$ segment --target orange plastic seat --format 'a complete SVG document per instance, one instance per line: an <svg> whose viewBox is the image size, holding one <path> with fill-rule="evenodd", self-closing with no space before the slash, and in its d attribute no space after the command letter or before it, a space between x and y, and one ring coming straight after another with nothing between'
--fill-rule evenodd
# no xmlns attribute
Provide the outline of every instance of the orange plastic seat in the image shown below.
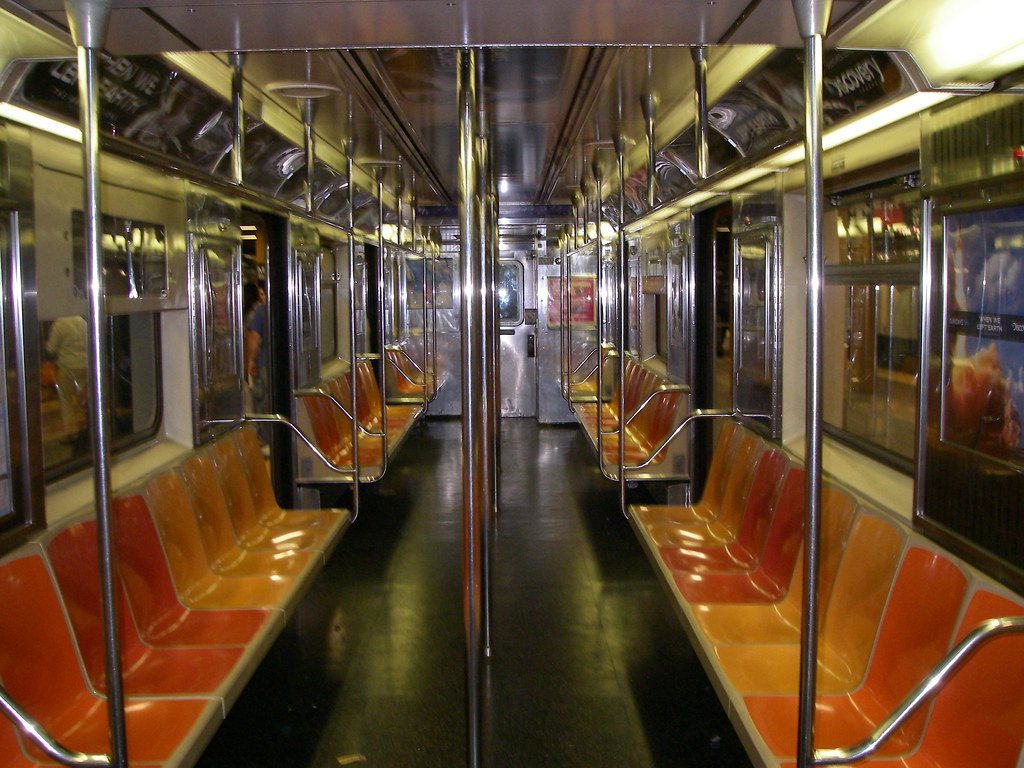
<svg viewBox="0 0 1024 768"><path fill-rule="evenodd" d="M240 577L229 578L213 571L207 558L197 519L191 510L189 497L179 476L173 472L167 472L151 480L146 487L145 498L161 540L177 595L186 606L197 609L250 608L283 608L289 601L295 589L294 578L284 575Z"/></svg>
<svg viewBox="0 0 1024 768"><path fill-rule="evenodd" d="M125 694L135 696L185 695L207 696L223 695L231 674L242 657L242 647L153 647L143 643L131 619L119 584L116 592L119 603L119 630ZM70 620L87 676L94 688L102 693L106 691L104 637L95 521L87 520L62 530L46 543L46 551Z"/></svg>
<svg viewBox="0 0 1024 768"><path fill-rule="evenodd" d="M863 739L918 683L949 649L966 590L966 578L957 566L940 554L913 547L907 551L892 587L863 684L848 693L819 696L816 709L815 742L817 747L847 747ZM751 719L770 750L779 757L795 757L798 700L795 695L781 696L748 696L744 698ZM927 712L919 711L883 747L883 756L907 753L919 741Z"/></svg>
<svg viewBox="0 0 1024 768"><path fill-rule="evenodd" d="M240 545L231 524L225 500L208 457L196 455L190 458L178 468L190 503L182 507L183 514L191 508L198 522L200 534L211 568L219 574L229 576L297 576L309 570L315 559L323 559L320 551L279 549L275 550L249 550Z"/></svg>
<svg viewBox="0 0 1024 768"><path fill-rule="evenodd" d="M1001 636L978 649L937 694L920 747L914 753L896 760L874 760L869 764L874 768L966 768L983 765L987 768L1013 768L1018 767L1024 736L1024 636ZM1024 605L985 591L977 591L970 601L956 637L958 642L984 619L1024 615Z"/></svg>
<svg viewBox="0 0 1024 768"><path fill-rule="evenodd" d="M802 608L802 585L803 557L798 557L791 587L780 601L768 604L739 604L719 603L697 604L691 606L700 629L715 644L799 643ZM900 536L891 525L872 517L854 522L855 502L844 492L828 485L823 490L821 539L819 573L819 605L827 606L847 544L868 536L876 524L884 530L882 538L887 536L899 543ZM869 545L875 547L864 554L884 553L888 551L872 540ZM900 551L897 543L891 554L893 572ZM856 567L851 559L847 567ZM858 542L853 549L858 550L861 546ZM879 567L877 562L871 561L873 567Z"/></svg>
<svg viewBox="0 0 1024 768"><path fill-rule="evenodd" d="M89 691L82 678L77 657L58 597L42 559L37 553L0 564L0 611L5 619L0 624L0 680L11 697L61 743L69 749L95 754L108 752L109 746L106 700ZM204 741L221 720L221 705L217 699L178 698L128 699L125 705L128 756L131 763L162 763L172 758L182 745ZM42 759L35 748L26 744L26 751L36 759Z"/></svg>
<svg viewBox="0 0 1024 768"><path fill-rule="evenodd" d="M731 472L736 465L734 457L744 436L744 430L735 421L728 421L723 428L716 443L701 499L694 504L687 506L657 505L635 505L630 508L631 514L641 523L648 524L655 521L676 523L705 522L713 519L720 514Z"/></svg>
<svg viewBox="0 0 1024 768"><path fill-rule="evenodd" d="M767 462L759 472L764 481L760 483L755 479L754 485L758 493L753 493L734 539L721 545L687 545L676 547L659 547L659 556L672 571L683 571L691 573L750 571L768 554L768 541L785 525L793 524L794 518L802 524L802 515L779 515L780 509L794 514L796 509L802 510L803 471L782 465L781 471L774 469L774 462ZM763 477L766 471L770 477Z"/></svg>
<svg viewBox="0 0 1024 768"><path fill-rule="evenodd" d="M789 588L801 546L804 520L804 474L802 469L792 467L786 474L780 491L766 514L759 514L749 509L744 518L745 522L753 514L753 521L750 526L744 525L737 539L719 550L721 559L729 558L734 564L734 570L729 570L673 572L673 580L681 595L689 602L773 602L779 600ZM768 528L764 535L755 533L748 536L743 532L748 528ZM749 547L749 541L763 540L763 546L759 549ZM751 563L748 570L742 570L746 561Z"/></svg>
<svg viewBox="0 0 1024 768"><path fill-rule="evenodd" d="M347 512L328 508L311 510L284 510L277 503L266 464L261 452L257 436L252 429L242 428L234 432L232 438L247 479L257 517L262 525L273 528L278 525L296 525L306 527L322 527L335 528L341 525L343 518L347 518Z"/></svg>
<svg viewBox="0 0 1024 768"><path fill-rule="evenodd" d="M269 526L263 525L258 517L244 471L233 444L228 440L222 439L209 447L209 457L214 474L224 498L231 523L240 544L247 549L278 551L293 549L319 549L322 553L334 531L316 521L306 525L284 522Z"/></svg>
<svg viewBox="0 0 1024 768"><path fill-rule="evenodd" d="M818 690L823 693L842 693L853 689L863 679L893 577L898 566L904 538L891 524L874 516L861 515L856 522L831 589L822 581L819 593L822 608L818 644ZM724 673L741 693L790 694L798 690L800 605L796 604L790 621L775 628L779 635L736 644L720 644L714 649ZM771 629L762 625L762 632L767 636ZM799 595L802 591L795 586L790 592ZM741 632L743 627L734 627L732 631Z"/></svg>
<svg viewBox="0 0 1024 768"><path fill-rule="evenodd" d="M275 611L239 608L230 610L194 610L184 605L178 599L159 538L145 501L141 495L133 495L116 499L111 508L116 523L113 527L120 574L133 618L142 638L150 644L181 645L246 645L261 647L272 639L273 631L280 625L282 613Z"/></svg>
<svg viewBox="0 0 1024 768"><path fill-rule="evenodd" d="M751 478L745 493L740 494L739 487L730 487L728 503L723 506L723 514L713 521L687 524L657 524L647 527L650 537L659 548L659 555L664 558L664 553L670 550L686 550L694 553L719 548L737 539L743 526L748 525L744 537L755 537L764 532L756 527L765 520L765 513L771 509L781 488L789 462L783 454L773 449L763 451L757 462L751 469Z"/></svg>

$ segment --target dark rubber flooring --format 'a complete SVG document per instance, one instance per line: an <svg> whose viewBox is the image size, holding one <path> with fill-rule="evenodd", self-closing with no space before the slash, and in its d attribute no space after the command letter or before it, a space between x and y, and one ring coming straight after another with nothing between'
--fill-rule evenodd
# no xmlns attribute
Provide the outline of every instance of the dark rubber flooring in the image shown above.
<svg viewBox="0 0 1024 768"><path fill-rule="evenodd" d="M486 671L485 768L666 768L673 766L744 768L750 765L639 546L617 507L617 486L599 477L594 456L576 427L539 427L533 420L503 421L501 503L494 563L493 656ZM381 483L365 488L362 511L198 763L201 768L296 768L348 764L385 768L466 766L463 631L461 597L461 457L459 421L436 419L416 429Z"/></svg>

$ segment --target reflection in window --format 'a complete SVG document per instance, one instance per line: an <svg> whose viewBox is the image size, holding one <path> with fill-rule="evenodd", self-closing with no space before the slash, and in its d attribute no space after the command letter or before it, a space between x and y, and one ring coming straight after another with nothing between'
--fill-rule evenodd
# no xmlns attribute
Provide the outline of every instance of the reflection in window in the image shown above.
<svg viewBox="0 0 1024 768"><path fill-rule="evenodd" d="M162 298L167 292L166 236L162 225L143 222L127 218L105 215L101 218L103 231L101 240L103 255L105 290L106 296L132 299L145 298ZM74 274L74 287L76 295L82 298L86 297L86 267L84 213L75 210L72 215Z"/></svg>
<svg viewBox="0 0 1024 768"><path fill-rule="evenodd" d="M237 420L243 413L241 364L240 247L238 242L226 239L206 238L194 244L193 307L195 412L196 440L217 433L211 422Z"/></svg>
<svg viewBox="0 0 1024 768"><path fill-rule="evenodd" d="M919 365L918 334L919 299L917 262L920 256L920 201L918 192L868 192L849 197L829 213L826 228L834 227L835 236L826 238L825 347L824 418L828 432L908 468L914 456L917 390Z"/></svg>
<svg viewBox="0 0 1024 768"><path fill-rule="evenodd" d="M774 379L776 333L772 313L777 310L773 289L774 229L756 229L736 234L735 244L738 267L738 287L735 347L734 351L736 371L735 406L742 412L748 414L767 415L773 413L776 393Z"/></svg>
<svg viewBox="0 0 1024 768"><path fill-rule="evenodd" d="M497 268L496 281L496 299L498 307L498 316L500 324L504 326L515 326L523 322L522 292L524 277L524 269L522 264L516 261L500 261Z"/></svg>
<svg viewBox="0 0 1024 768"><path fill-rule="evenodd" d="M45 353L41 378L41 400L44 464L48 479L56 478L91 464L91 445L87 411L89 399L87 375L86 320L73 314L41 324L41 345ZM160 417L160 393L158 314L145 312L108 317L109 373L114 451L121 450L144 440L156 433Z"/></svg>

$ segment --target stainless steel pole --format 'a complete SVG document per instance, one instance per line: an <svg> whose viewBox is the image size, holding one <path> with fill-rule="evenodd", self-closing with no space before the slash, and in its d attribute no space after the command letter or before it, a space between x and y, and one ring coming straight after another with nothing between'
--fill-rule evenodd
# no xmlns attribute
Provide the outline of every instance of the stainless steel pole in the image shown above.
<svg viewBox="0 0 1024 768"><path fill-rule="evenodd" d="M655 122L658 100L652 93L648 92L640 96L642 113L644 118L647 147L647 175L645 191L646 202L647 208L654 208L656 201L656 159L655 136ZM622 221L620 217L620 226Z"/></svg>
<svg viewBox="0 0 1024 768"><path fill-rule="evenodd" d="M691 49L691 53L694 64L695 141L697 161L697 174L700 179L705 179L710 175L709 164L708 143L707 139L709 132L707 84L708 64L706 50L702 45Z"/></svg>
<svg viewBox="0 0 1024 768"><path fill-rule="evenodd" d="M477 121L476 60L478 52L472 49L462 49L458 51L457 82L460 148L459 155L459 209L461 248L461 320L463 480L463 593L466 651L465 683L466 687L468 766L479 768L482 757L482 697L481 693L483 654L482 631L482 575L481 558L485 488L483 401L484 396L482 335L481 331L483 307L480 241L482 215L477 173Z"/></svg>
<svg viewBox="0 0 1024 768"><path fill-rule="evenodd" d="M314 98L299 98L299 105L304 131L304 145L305 175L303 184L304 206L307 213L312 213L314 208L315 143L313 128L316 104Z"/></svg>
<svg viewBox="0 0 1024 768"><path fill-rule="evenodd" d="M245 129L244 86L243 70L245 58L245 53L233 52L229 57L232 70L232 100L234 127L231 158L232 168L232 179L235 184L242 185L244 180Z"/></svg>
<svg viewBox="0 0 1024 768"><path fill-rule="evenodd" d="M602 230L602 172L597 157L598 149L595 147L592 167L595 189L596 269L597 275L597 331L596 335L597 373L596 379L597 395L597 450L599 465L604 473L605 465L603 446L604 420L603 416L604 370L603 359L604 349L605 313L607 297L604 269L604 254Z"/></svg>
<svg viewBox="0 0 1024 768"><path fill-rule="evenodd" d="M800 689L797 746L797 768L809 768L813 764L817 661L819 552L820 540L822 448L822 379L823 357L822 330L823 302L823 246L822 225L824 202L822 158L822 132L823 122L822 89L823 41L831 9L831 0L792 0L801 35L805 42L805 168L807 283L807 348L805 438L806 448L803 612L800 661Z"/></svg>
<svg viewBox="0 0 1024 768"><path fill-rule="evenodd" d="M625 169L624 164L625 138L620 134L615 137L614 144L617 166L618 200L617 249L617 301L618 305L616 339L619 357L618 394L619 427L618 444L618 481L620 508L623 514L628 517L626 500L627 486L625 467L625 433L626 407L625 372L629 309L628 302L628 266L624 223L625 201Z"/></svg>
<svg viewBox="0 0 1024 768"><path fill-rule="evenodd" d="M353 473L352 492L352 522L358 518L360 509L360 492L359 481L360 475L358 403L357 369L358 357L356 325L356 311L355 248L354 221L355 189L353 172L356 143L355 137L349 137L346 143L346 171L348 182L348 207L347 218L348 236L347 249L348 293L348 316L351 384L350 389L351 437ZM349 104L349 130L352 131L351 98Z"/></svg>
<svg viewBox="0 0 1024 768"><path fill-rule="evenodd" d="M476 167L476 190L481 199L482 218L478 232L481 284L481 363L484 385L481 420L483 432L482 447L483 470L481 474L483 483L482 529L480 536L482 644L484 656L491 656L491 589L492 537L494 520L496 484L495 473L498 393L495 380L496 372L496 360L497 318L494 310L495 292L495 262L496 254L492 248L491 232L494 225L489 183L490 155L488 118L484 93L484 56L482 51L477 51L474 72L477 110L476 137L477 158Z"/></svg>
<svg viewBox="0 0 1024 768"><path fill-rule="evenodd" d="M380 424L382 451L382 475L386 472L389 460L388 427L386 400L386 351L387 341L385 264L386 266L386 247L383 233L384 219L384 168L382 164L376 168L376 186L378 210L377 244L378 250L377 294L379 363L378 389L381 407Z"/></svg>
<svg viewBox="0 0 1024 768"><path fill-rule="evenodd" d="M110 415L113 409L109 399L108 337L103 268L100 159L99 152L99 82L98 51L102 49L110 12L110 0L66 0L65 7L77 49L80 116L82 134L86 269L88 313L87 321L89 374L91 445L94 467L94 487L104 639L108 710L112 766L127 768L127 757L123 684L115 587L116 569L112 532L110 459L113 436Z"/></svg>

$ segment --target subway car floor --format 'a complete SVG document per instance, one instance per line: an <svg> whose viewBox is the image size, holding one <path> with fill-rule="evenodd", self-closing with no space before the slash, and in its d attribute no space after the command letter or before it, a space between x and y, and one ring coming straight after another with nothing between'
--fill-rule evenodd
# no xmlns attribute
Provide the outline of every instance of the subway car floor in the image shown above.
<svg viewBox="0 0 1024 768"><path fill-rule="evenodd" d="M493 656L486 668L483 764L489 768L663 768L672 767L741 768L750 764L629 526L617 509L617 486L601 478L592 452L577 427L539 426L534 420L506 419L502 425L502 492L493 568ZM383 481L364 488L363 509L198 763L199 768L294 768L356 764L386 768L466 766L463 632L461 594L461 427L457 419L428 420L409 437Z"/></svg>

